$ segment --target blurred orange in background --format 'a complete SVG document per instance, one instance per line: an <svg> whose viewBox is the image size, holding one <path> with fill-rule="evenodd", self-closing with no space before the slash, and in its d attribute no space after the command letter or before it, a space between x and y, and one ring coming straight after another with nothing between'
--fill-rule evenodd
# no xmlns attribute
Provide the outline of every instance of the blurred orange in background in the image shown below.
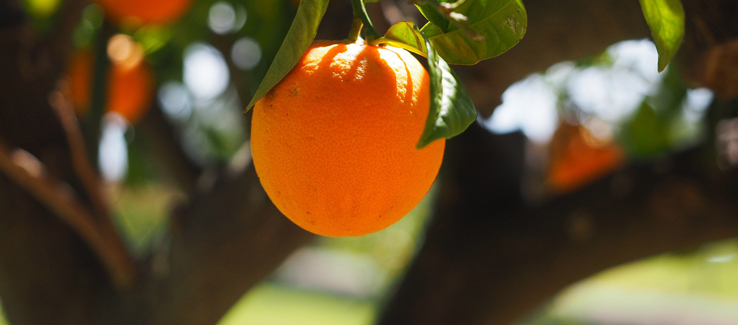
<svg viewBox="0 0 738 325"><path fill-rule="evenodd" d="M117 113L133 124L139 121L150 107L153 99L155 82L152 68L145 62L141 46L126 35L119 34L112 37L108 43L107 53L111 63L107 74L106 97L106 111ZM84 116L90 108L94 62L93 54L88 50L80 50L73 54L68 70L71 98L78 116Z"/></svg>
<svg viewBox="0 0 738 325"><path fill-rule="evenodd" d="M622 147L610 139L597 138L586 128L580 125L573 125L562 122L557 129L553 136L549 147L550 153L550 162L546 184L554 193L563 193L575 190L619 168L625 162L625 153Z"/></svg>
<svg viewBox="0 0 738 325"><path fill-rule="evenodd" d="M165 24L175 21L185 14L192 4L192 0L96 0L104 8L106 16L116 22L133 22L139 24Z"/></svg>

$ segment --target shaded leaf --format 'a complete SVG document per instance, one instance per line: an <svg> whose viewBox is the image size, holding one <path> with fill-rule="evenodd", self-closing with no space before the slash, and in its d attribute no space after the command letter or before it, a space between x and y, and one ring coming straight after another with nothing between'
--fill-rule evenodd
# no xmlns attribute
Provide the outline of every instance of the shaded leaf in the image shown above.
<svg viewBox="0 0 738 325"><path fill-rule="evenodd" d="M431 106L424 130L416 147L421 148L440 138L450 138L463 132L477 117L476 110L468 93L454 72L438 54L431 43L426 41L426 51L428 55L428 60L430 79Z"/></svg>
<svg viewBox="0 0 738 325"><path fill-rule="evenodd" d="M451 2L447 0L445 1L432 2L435 0L427 0L421 4L416 4L416 6L423 16L431 23L437 26L441 31L446 32L448 28L449 22L438 10L438 2Z"/></svg>
<svg viewBox="0 0 738 325"><path fill-rule="evenodd" d="M499 55L516 45L525 34L527 27L527 15L521 0L478 0L476 1L461 1L454 3L451 7L453 12L465 16L467 20L464 26L457 23L449 23L445 29L431 21L421 29L423 33L433 44L439 55L450 64L461 64L470 65ZM470 31L477 34L473 35Z"/></svg>
<svg viewBox="0 0 738 325"><path fill-rule="evenodd" d="M645 100L644 100L638 110L632 118L626 125L621 136L624 145L628 151L630 156L637 158L643 158L650 157L661 152L668 149L672 143L669 133L669 128L667 122L659 116L655 109Z"/></svg>
<svg viewBox="0 0 738 325"><path fill-rule="evenodd" d="M423 133L417 145L418 149L424 147L436 140L443 138L450 138L463 132L476 118L476 110L468 93L454 72L438 54L427 38L412 22L401 22L392 26L384 36L378 42L406 49L427 57L429 66L431 105L430 110Z"/></svg>
<svg viewBox="0 0 738 325"><path fill-rule="evenodd" d="M315 37L318 27L327 8L329 0L302 0L299 5L297 12L292 24L273 61L259 87L256 91L254 96L246 107L246 112L262 97L287 75L296 64L310 45Z"/></svg>
<svg viewBox="0 0 738 325"><path fill-rule="evenodd" d="M687 97L687 87L682 76L681 70L680 72L677 66L672 66L666 71L656 92L650 98L650 102L660 117L667 119L673 119L681 115L684 109L684 102Z"/></svg>
<svg viewBox="0 0 738 325"><path fill-rule="evenodd" d="M684 11L680 0L639 0L645 18L650 29L659 54L658 63L658 68L659 72L663 71L668 64L673 58L681 44L684 34Z"/></svg>

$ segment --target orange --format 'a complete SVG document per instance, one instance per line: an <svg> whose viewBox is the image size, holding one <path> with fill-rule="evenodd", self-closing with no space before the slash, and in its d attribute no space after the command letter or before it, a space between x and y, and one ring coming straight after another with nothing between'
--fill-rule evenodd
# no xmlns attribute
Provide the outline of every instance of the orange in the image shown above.
<svg viewBox="0 0 738 325"><path fill-rule="evenodd" d="M325 236L357 236L379 231L396 222L414 208L428 191L440 168L446 140L439 140L419 150L415 147L421 135L430 109L429 75L420 63L406 51L390 47L375 47L360 43L315 42L306 52L292 71L256 104L253 113L251 140L253 162L263 187L277 208L295 223L308 231Z"/></svg>
<svg viewBox="0 0 738 325"><path fill-rule="evenodd" d="M106 111L117 113L133 124L137 123L152 105L154 84L153 69L140 58L131 60L123 61L112 61L107 75ZM78 115L84 116L89 109L92 87L91 81L92 77L94 60L91 51L80 51L73 54L69 68L68 77L70 84L70 93L73 104Z"/></svg>
<svg viewBox="0 0 738 325"><path fill-rule="evenodd" d="M70 93L72 102L78 115L84 115L89 108L90 104L91 90L91 83L93 67L93 59L91 51L78 51L73 53L68 67L68 78L70 89Z"/></svg>
<svg viewBox="0 0 738 325"><path fill-rule="evenodd" d="M547 184L554 192L561 193L569 192L581 187L619 168L625 160L625 153L621 146L615 143L595 138L586 128L576 125L562 124L555 133L552 139L550 147L551 153Z"/></svg>
<svg viewBox="0 0 738 325"><path fill-rule="evenodd" d="M141 24L162 24L174 22L186 13L193 0L96 0L104 8L106 15L116 22L129 21Z"/></svg>

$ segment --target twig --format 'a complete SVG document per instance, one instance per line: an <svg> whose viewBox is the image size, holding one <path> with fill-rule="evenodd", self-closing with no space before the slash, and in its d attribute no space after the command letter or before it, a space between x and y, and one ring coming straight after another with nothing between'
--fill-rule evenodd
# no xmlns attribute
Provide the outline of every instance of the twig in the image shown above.
<svg viewBox="0 0 738 325"><path fill-rule="evenodd" d="M382 37L374 27L366 10L364 0L351 0L354 16L356 18L361 19L365 28L367 41L370 41Z"/></svg>
<svg viewBox="0 0 738 325"><path fill-rule="evenodd" d="M102 217L110 217L109 205L99 187L100 179L98 175L88 159L88 155L82 133L70 102L66 99L70 97L64 95L63 85L58 85L56 91L52 92L49 101L60 121L69 145L70 153L73 166L84 187L91 200L97 216Z"/></svg>
<svg viewBox="0 0 738 325"><path fill-rule="evenodd" d="M114 225L108 201L103 193L100 185L101 181L99 176L89 160L89 156L86 147L85 140L75 115L73 107L69 99L65 94L62 86L57 86L58 90L52 92L49 102L54 109L60 121L69 145L71 158L74 169L81 181L85 191L91 201L96 213L92 217L96 217L96 221L103 238L107 241L111 248L124 258L130 265L132 259L118 233ZM132 265L129 269L133 270Z"/></svg>
<svg viewBox="0 0 738 325"><path fill-rule="evenodd" d="M78 233L90 246L100 259L115 283L121 287L127 287L133 282L135 270L132 261L127 252L107 239L108 234L97 225L93 216L77 198L71 187L67 184L50 176L41 162L29 153L21 149L11 149L0 139L0 170L4 173L18 185L26 190L41 203L51 210Z"/></svg>

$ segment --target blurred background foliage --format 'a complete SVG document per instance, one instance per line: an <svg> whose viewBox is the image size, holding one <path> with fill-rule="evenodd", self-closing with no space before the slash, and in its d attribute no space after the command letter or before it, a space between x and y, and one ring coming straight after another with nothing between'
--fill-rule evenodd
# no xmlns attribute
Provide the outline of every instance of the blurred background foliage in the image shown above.
<svg viewBox="0 0 738 325"><path fill-rule="evenodd" d="M615 44L603 53L574 62L562 62L512 85L503 96L503 103L490 118L478 121L494 132L502 133L521 130L531 139L526 194L533 201L573 190L629 162L650 159L691 145L705 135L704 113L713 96L707 89L688 89L673 66L660 74L656 72L657 56L654 44L647 40L634 40ZM122 24L114 27L105 21L102 6L89 4L74 34L74 48L104 48L112 35L122 33L140 45L155 74L156 93L152 106L160 108L179 135L187 155L206 171L210 166L243 165L248 159L248 115L241 114L281 43L297 7L295 0L197 0L179 22L163 25ZM410 215L386 230L359 238L321 238L294 253L268 280L246 294L219 323L223 324L370 324L423 239L423 229L433 203L433 191ZM519 324L738 324L738 240L727 240L684 252L674 252L613 268L573 285ZM144 132L124 121L105 118L100 146L100 169L107 180L119 228L134 253L141 254L166 236L167 216L173 206L185 197L149 156L150 147ZM24 7L33 19L39 34L51 29L62 0L23 0Z"/></svg>

